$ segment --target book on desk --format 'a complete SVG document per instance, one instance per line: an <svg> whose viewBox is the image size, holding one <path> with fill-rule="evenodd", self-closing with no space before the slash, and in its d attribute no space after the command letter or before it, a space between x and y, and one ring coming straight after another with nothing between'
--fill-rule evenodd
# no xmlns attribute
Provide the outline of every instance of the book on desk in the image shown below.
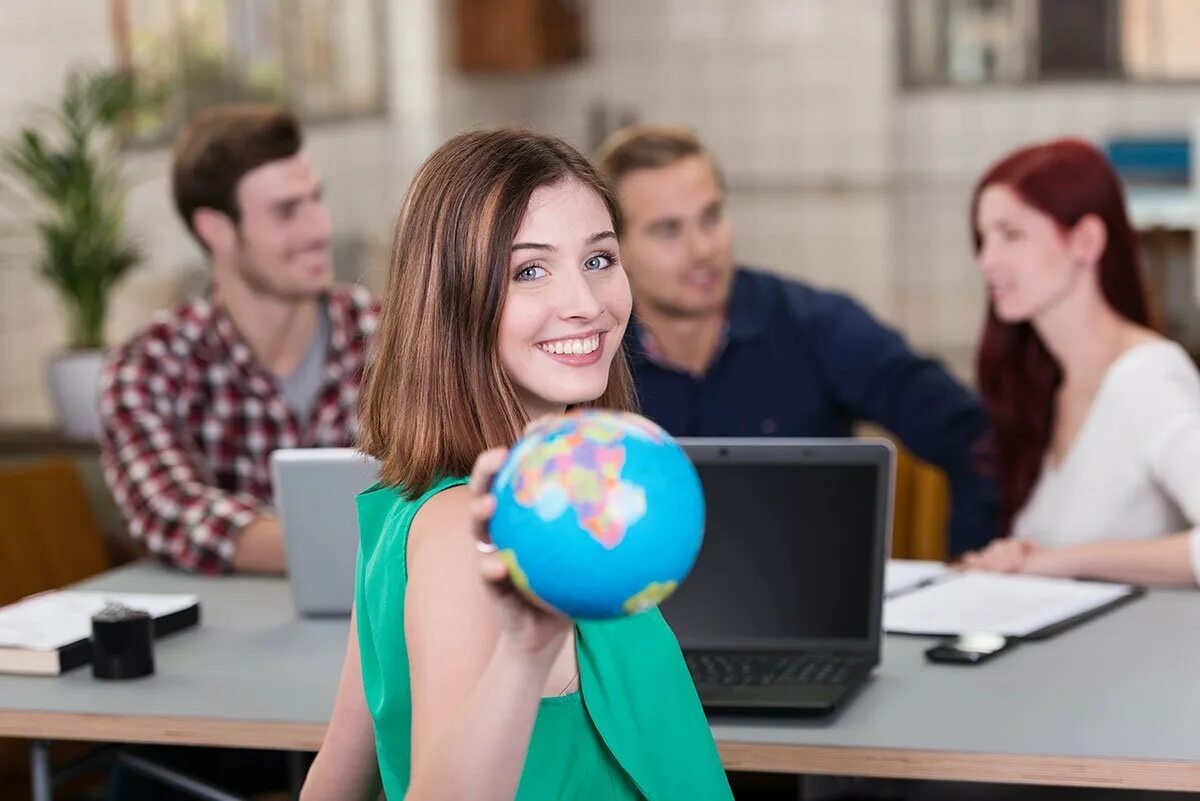
<svg viewBox="0 0 1200 801"><path fill-rule="evenodd" d="M978 633L990 633L1028 640L1046 638L1100 615L1142 594L1142 588L1127 584L1045 577L1025 574L1009 574L952 570L947 566L930 563L908 563L894 559L888 566L889 591L883 614L884 629L889 633L931 636L950 636Z"/></svg>
<svg viewBox="0 0 1200 801"><path fill-rule="evenodd" d="M0 672L33 675L56 675L88 663L91 658L91 618L111 603L118 603L128 608L147 612L153 620L154 636L158 638L199 624L199 597L189 594L125 593L62 590L51 591L28 597L0 609Z"/></svg>

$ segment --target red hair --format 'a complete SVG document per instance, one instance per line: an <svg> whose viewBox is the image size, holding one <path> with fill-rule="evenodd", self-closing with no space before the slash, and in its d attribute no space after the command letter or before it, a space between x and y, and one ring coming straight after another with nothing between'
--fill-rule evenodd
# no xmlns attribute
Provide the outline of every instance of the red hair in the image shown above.
<svg viewBox="0 0 1200 801"><path fill-rule="evenodd" d="M1113 310L1134 323L1149 325L1149 314L1134 235L1127 217L1121 183L1103 154L1089 143L1074 139L1062 139L1018 150L992 165L975 186L971 204L971 226L977 255L982 243L976 217L982 191L993 184L1008 187L1025 203L1052 218L1064 233L1089 214L1103 221L1107 234L1106 247L1098 265L1101 293ZM981 396L993 430L989 457L993 459L1001 495L999 530L1004 535L1010 534L1014 518L1029 497L1039 477L1052 432L1054 395L1062 380L1061 370L1030 323L1005 323L998 318L990 301L976 361Z"/></svg>

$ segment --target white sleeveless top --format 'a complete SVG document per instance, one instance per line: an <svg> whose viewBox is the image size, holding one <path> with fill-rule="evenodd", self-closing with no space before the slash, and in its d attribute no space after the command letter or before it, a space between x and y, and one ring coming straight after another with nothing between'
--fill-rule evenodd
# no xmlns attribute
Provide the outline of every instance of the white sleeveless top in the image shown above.
<svg viewBox="0 0 1200 801"><path fill-rule="evenodd" d="M1014 521L1014 535L1051 548L1107 540L1144 540L1192 529L1191 556L1193 572L1200 584L1200 374L1185 351L1175 342L1158 340L1138 345L1122 354L1108 369L1082 427L1064 460L1055 468L1047 454L1036 486Z"/></svg>

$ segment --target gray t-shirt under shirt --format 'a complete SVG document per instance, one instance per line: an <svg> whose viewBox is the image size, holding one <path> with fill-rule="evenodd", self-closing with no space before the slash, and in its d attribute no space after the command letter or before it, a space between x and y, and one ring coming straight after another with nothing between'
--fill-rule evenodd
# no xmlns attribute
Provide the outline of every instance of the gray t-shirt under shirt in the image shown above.
<svg viewBox="0 0 1200 801"><path fill-rule="evenodd" d="M286 402L300 421L307 422L324 384L331 331L327 302L323 300L318 305L318 313L314 334L307 351L296 369L288 376L279 378L280 387Z"/></svg>

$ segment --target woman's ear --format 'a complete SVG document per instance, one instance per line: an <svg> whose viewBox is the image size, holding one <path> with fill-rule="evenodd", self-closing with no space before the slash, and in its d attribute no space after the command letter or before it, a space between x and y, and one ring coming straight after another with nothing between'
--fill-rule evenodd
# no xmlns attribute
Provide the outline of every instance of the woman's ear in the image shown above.
<svg viewBox="0 0 1200 801"><path fill-rule="evenodd" d="M1067 240L1068 250L1072 259L1079 263L1089 265L1098 264L1104 254L1107 244L1107 227L1101 218L1094 214L1086 214L1075 224L1068 234Z"/></svg>

